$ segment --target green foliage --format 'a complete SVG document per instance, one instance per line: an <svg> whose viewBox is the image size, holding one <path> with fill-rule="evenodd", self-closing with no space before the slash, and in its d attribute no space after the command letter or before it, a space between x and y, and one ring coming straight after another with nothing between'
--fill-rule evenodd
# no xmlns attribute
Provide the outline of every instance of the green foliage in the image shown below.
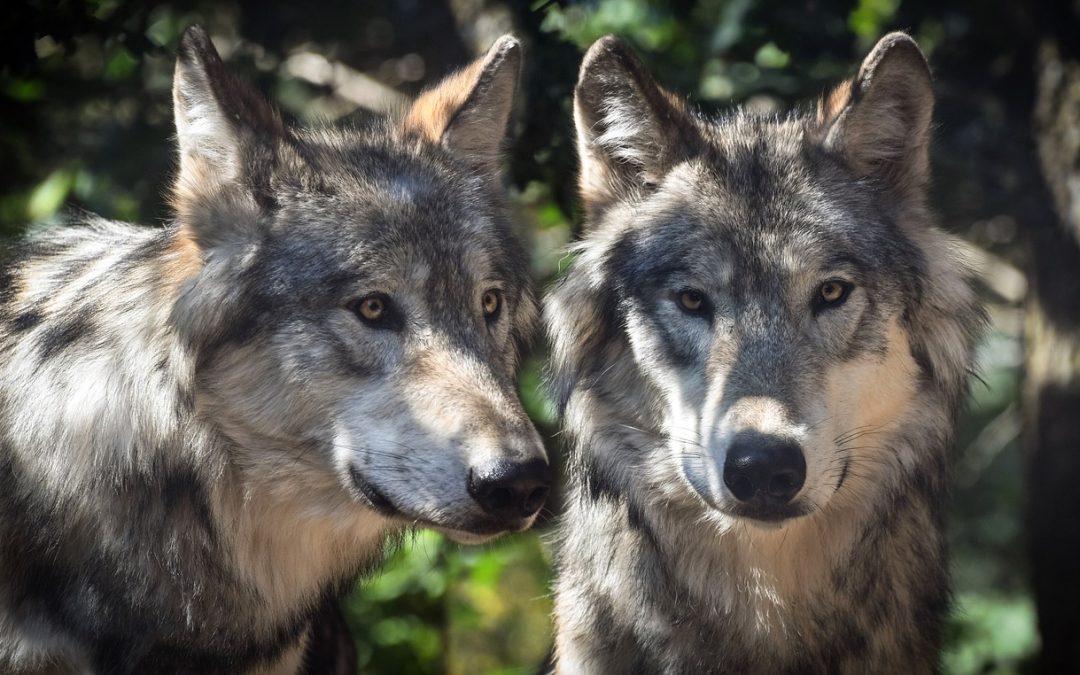
<svg viewBox="0 0 1080 675"><path fill-rule="evenodd" d="M900 5L900 0L859 0L856 8L852 10L848 17L848 25L851 30L858 38L862 48L867 49L884 33L884 27L892 22Z"/></svg>
<svg viewBox="0 0 1080 675"><path fill-rule="evenodd" d="M1038 650L1039 640L1035 626L1035 612L1031 598L1024 596L1003 596L991 593L981 594L961 594L947 633L947 647L943 659L945 671L955 675L975 675L983 673L996 673L1002 675L1013 675L1027 671L1027 666Z"/></svg>
<svg viewBox="0 0 1080 675"><path fill-rule="evenodd" d="M421 532L404 543L377 577L360 582L343 604L347 620L357 636L361 673L397 673L403 675L440 672L452 674L530 672L545 656L550 646L550 623L549 568L545 551L535 533L507 538L482 547L461 547L432 532Z"/></svg>
<svg viewBox="0 0 1080 675"><path fill-rule="evenodd" d="M25 214L30 221L41 221L53 215L66 200L75 182L75 176L73 171L64 169L57 169L32 190L25 205Z"/></svg>
<svg viewBox="0 0 1080 675"><path fill-rule="evenodd" d="M678 38L684 33L683 27L668 9L668 3L644 2L637 0L610 0L593 6L570 5L565 9L554 7L547 13L542 26L543 30L557 32L583 49L599 38L607 34L617 34L631 40L641 47L650 51L667 50L674 47Z"/></svg>

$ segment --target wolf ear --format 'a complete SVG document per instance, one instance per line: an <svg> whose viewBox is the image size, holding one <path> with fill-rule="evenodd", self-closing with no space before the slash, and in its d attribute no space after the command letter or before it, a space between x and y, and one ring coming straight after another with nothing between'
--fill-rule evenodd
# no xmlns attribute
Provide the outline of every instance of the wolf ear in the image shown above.
<svg viewBox="0 0 1080 675"><path fill-rule="evenodd" d="M174 203L181 223L203 244L222 235L211 230L211 224L229 220L211 217L206 209L226 207L230 209L265 206L275 143L284 136L284 127L276 111L256 92L236 79L226 68L205 30L195 24L186 30L181 39L173 85L174 114L179 150L179 172L174 189Z"/></svg>
<svg viewBox="0 0 1080 675"><path fill-rule="evenodd" d="M500 153L514 104L522 63L520 42L511 35L505 35L496 41L484 56L420 95L412 105L404 118L403 127L407 133L416 133L433 143L440 144L468 162L487 168L497 167Z"/></svg>
<svg viewBox="0 0 1080 675"><path fill-rule="evenodd" d="M636 198L655 185L674 164L692 154L700 138L695 124L681 99L657 85L631 48L613 36L607 36L594 43L584 57L575 91L574 110L580 166L580 186L587 210L592 211L617 199Z"/></svg>
<svg viewBox="0 0 1080 675"><path fill-rule="evenodd" d="M818 120L825 147L840 153L860 177L879 177L905 198L915 198L925 190L929 175L929 152L934 95L928 63L913 39L904 33L894 32L883 37L864 60L856 77L833 91L819 106Z"/></svg>

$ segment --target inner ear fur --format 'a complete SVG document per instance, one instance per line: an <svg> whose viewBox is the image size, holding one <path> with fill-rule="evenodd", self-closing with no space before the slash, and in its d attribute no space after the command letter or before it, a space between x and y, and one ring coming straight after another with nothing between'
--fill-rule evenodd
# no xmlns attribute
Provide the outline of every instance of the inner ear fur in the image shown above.
<svg viewBox="0 0 1080 675"><path fill-rule="evenodd" d="M496 41L484 56L421 94L411 106L403 120L404 132L416 134L429 142L441 145L466 161L489 168L497 166L515 102L522 62L520 42L511 35L505 35Z"/></svg>
<svg viewBox="0 0 1080 675"><path fill-rule="evenodd" d="M632 48L613 36L607 36L593 44L584 57L575 91L574 110L580 168L580 187L587 211L591 212L617 200L640 198L678 162L690 156L700 141L697 126L682 99L659 85L650 75Z"/></svg>
<svg viewBox="0 0 1080 675"><path fill-rule="evenodd" d="M178 52L173 87L174 115L178 141L179 169L173 190L173 203L186 238L205 249L222 240L234 238L235 230L251 224L256 214L268 205L270 176L274 163L274 151L286 132L277 112L258 92L236 79L224 64L205 30L196 25L188 28L182 36Z"/></svg>
<svg viewBox="0 0 1080 675"><path fill-rule="evenodd" d="M896 31L882 38L864 60L855 78L842 84L820 102L817 121L825 147L842 155L855 173L861 177L878 177L903 197L914 198L924 194L929 177L929 152L934 98L931 73L927 62L912 37Z"/></svg>

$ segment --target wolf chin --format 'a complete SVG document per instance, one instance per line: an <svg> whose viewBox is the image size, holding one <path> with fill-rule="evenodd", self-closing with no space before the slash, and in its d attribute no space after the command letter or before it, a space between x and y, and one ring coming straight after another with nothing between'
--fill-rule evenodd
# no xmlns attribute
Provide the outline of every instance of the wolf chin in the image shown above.
<svg viewBox="0 0 1080 675"><path fill-rule="evenodd" d="M337 597L360 572L378 563L385 540L408 527L433 527L460 541L478 541L530 526L547 493L549 477L543 448L515 393L515 372L538 315L524 254L512 232L497 165L520 71L520 46L505 36L481 60L421 96L400 121L380 120L362 129L292 129L265 101L230 75L203 30L193 27L182 38L173 88L180 163L173 196L176 223L156 230L93 218L27 239L5 265L0 298L0 672L192 673L294 672L304 667L310 619L324 600Z"/></svg>
<svg viewBox="0 0 1080 675"><path fill-rule="evenodd" d="M570 449L567 511L557 547L556 622L559 673L839 673L935 671L949 595L943 522L948 450L984 318L967 270L949 237L935 227L927 196L933 93L929 68L917 45L905 34L889 34L866 57L856 77L824 99L816 112L766 119L742 113L706 120L654 82L628 47L609 37L593 45L582 64L574 105L586 221L571 270L550 295L545 317L553 349L552 377Z"/></svg>

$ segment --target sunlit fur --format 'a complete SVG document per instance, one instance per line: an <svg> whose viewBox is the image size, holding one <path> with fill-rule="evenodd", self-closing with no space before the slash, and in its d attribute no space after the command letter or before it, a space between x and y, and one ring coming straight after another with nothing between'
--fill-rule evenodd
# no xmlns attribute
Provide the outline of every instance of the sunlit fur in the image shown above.
<svg viewBox="0 0 1080 675"><path fill-rule="evenodd" d="M384 540L409 527L435 527L463 541L480 541L532 522L495 522L468 494L469 467L488 458L543 458L543 448L515 393L515 371L538 316L524 253L513 236L496 163L519 75L520 47L507 36L463 76L424 96L448 103L361 129L289 129L260 97L228 74L204 32L192 28L182 41L174 87L180 159L174 197L177 221L159 230L92 218L28 237L4 264L0 303L0 672L29 672L174 673L295 672L302 662L311 613L381 559ZM393 324L364 324L352 303L375 291L393 303ZM497 318L484 316L482 297L495 287L504 301Z"/></svg>
<svg viewBox="0 0 1080 675"><path fill-rule="evenodd" d="M569 452L567 507L557 545L556 618L558 670L563 673L801 673L929 672L935 670L948 591L943 526L947 455L983 318L965 266L948 236L935 227L926 203L932 89L927 65L910 37L892 33L868 56L856 78L827 100L818 113L763 119L739 112L716 119L701 118L653 82L632 52L614 38L601 39L586 55L575 97L582 193L588 217L569 272L549 295L545 318L553 348L552 375ZM747 512L724 484L723 466L734 436L747 430L797 442L806 461L806 481L780 517L766 519ZM823 309L814 304L823 283L833 278L853 284L844 303ZM687 287L707 297L708 312L687 313L678 298Z"/></svg>

